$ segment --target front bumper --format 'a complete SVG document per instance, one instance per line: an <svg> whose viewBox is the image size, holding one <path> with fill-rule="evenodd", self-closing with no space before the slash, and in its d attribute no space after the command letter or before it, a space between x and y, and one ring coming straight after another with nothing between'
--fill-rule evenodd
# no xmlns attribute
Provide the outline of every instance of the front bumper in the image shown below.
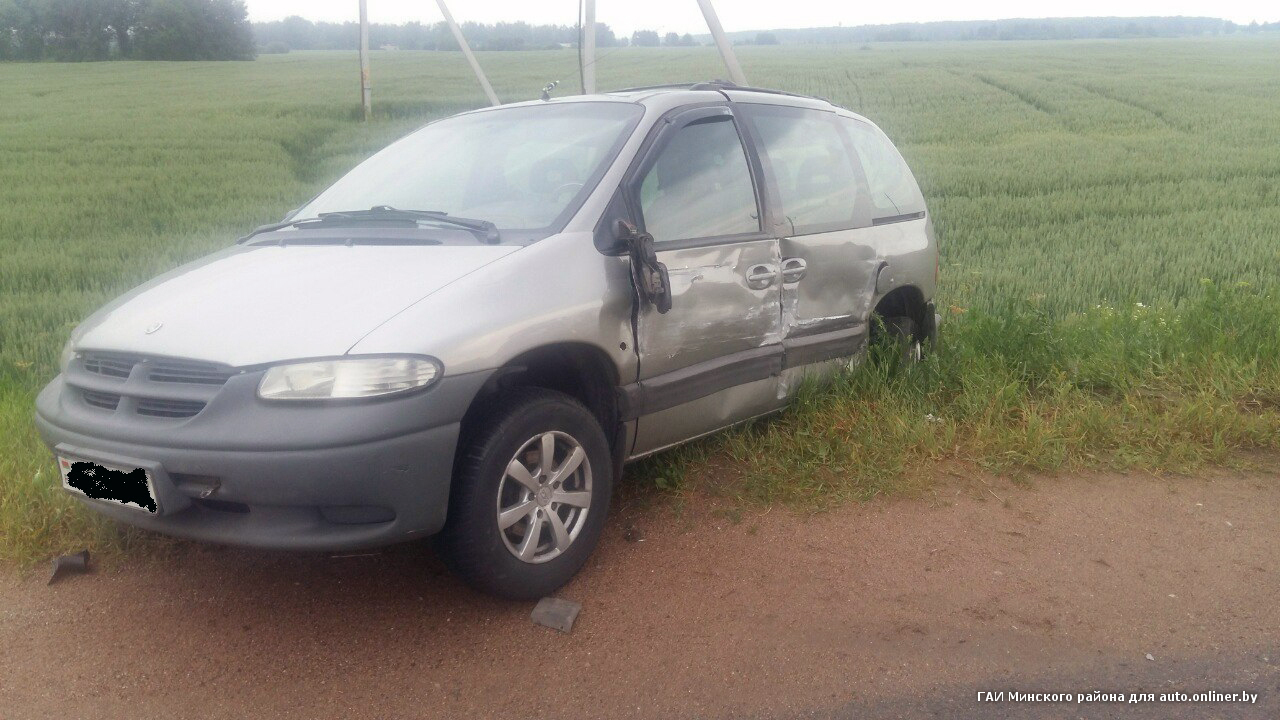
<svg viewBox="0 0 1280 720"><path fill-rule="evenodd" d="M152 476L159 512L153 515L137 509L76 496L89 507L122 522L170 535L235 545L295 550L347 550L388 544L434 534L444 525L460 420L488 373L446 377L424 392L397 398L345 404L269 403L255 397L260 372L239 375L228 381L196 416L176 421L133 414L127 397L114 412L86 405L78 388L59 375L37 398L36 426L44 440L57 454L123 468L146 467ZM132 376L118 386L124 392L147 392Z"/></svg>

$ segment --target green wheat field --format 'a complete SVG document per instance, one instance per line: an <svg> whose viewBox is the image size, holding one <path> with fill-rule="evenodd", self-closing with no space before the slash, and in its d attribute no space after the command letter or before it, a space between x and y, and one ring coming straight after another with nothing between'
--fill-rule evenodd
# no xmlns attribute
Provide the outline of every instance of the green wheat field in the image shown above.
<svg viewBox="0 0 1280 720"><path fill-rule="evenodd" d="M922 185L941 241L943 340L925 363L907 369L871 362L825 389L808 388L793 411L632 467L630 482L677 495L697 488L749 502L824 504L917 487L940 461L1014 473L1096 468L1183 472L1207 463L1236 463L1243 449L1280 447L1280 302L1276 298L1280 248L1280 38L741 47L740 59L753 84L826 97L879 123L904 153ZM374 121L360 122L355 54L295 53L239 63L0 64L0 560L18 565L87 545L107 554L158 546L154 539L100 522L63 495L31 421L34 394L55 374L57 354L73 325L107 299L168 268L223 246L252 226L278 219L373 151L430 119L479 106L484 100L460 54L380 51L373 56ZM714 49L604 49L597 64L602 89L722 77ZM545 83L561 80L559 94L577 92L576 52L568 50L479 54L503 101L534 99Z"/></svg>

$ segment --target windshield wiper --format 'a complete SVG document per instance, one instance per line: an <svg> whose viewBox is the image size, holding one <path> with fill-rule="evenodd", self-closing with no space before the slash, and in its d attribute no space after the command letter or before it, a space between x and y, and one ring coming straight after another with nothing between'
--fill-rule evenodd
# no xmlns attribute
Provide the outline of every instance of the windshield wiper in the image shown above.
<svg viewBox="0 0 1280 720"><path fill-rule="evenodd" d="M244 244L257 235L290 227L301 226L308 223L314 223L319 222L319 218L305 218L303 219L291 219L276 223L272 223L258 226L244 236L241 237L236 240L236 244Z"/></svg>
<svg viewBox="0 0 1280 720"><path fill-rule="evenodd" d="M497 244L502 239L496 225L491 221L452 216L442 211L420 210L403 210L380 204L369 209L323 213L314 218L294 219L258 227L236 242L243 243L260 234L291 227L302 229L330 227L354 223L386 221L433 222L462 228L470 231L483 241L490 244Z"/></svg>
<svg viewBox="0 0 1280 720"><path fill-rule="evenodd" d="M497 225L489 221L448 215L448 212L432 210L409 210L399 209L386 205L379 205L366 210L323 213L319 216L323 221L338 220L413 220L432 221L472 230L479 238L491 244L495 244L501 240Z"/></svg>

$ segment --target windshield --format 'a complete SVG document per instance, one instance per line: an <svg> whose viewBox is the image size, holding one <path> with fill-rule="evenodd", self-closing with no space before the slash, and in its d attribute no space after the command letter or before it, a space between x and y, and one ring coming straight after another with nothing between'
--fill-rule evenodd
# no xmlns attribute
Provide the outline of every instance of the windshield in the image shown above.
<svg viewBox="0 0 1280 720"><path fill-rule="evenodd" d="M498 229L536 236L567 220L615 157L643 112L638 104L608 102L573 102L497 109L454 117L435 122L383 149L352 170L293 216L300 219L330 213L386 206L399 209L435 211L492 222Z"/></svg>

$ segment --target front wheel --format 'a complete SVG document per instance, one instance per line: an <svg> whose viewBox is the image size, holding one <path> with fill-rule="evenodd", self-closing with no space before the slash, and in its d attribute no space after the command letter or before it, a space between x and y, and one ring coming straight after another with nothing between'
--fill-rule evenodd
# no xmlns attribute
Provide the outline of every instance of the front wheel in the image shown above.
<svg viewBox="0 0 1280 720"><path fill-rule="evenodd" d="M575 399L561 393L538 388L520 388L504 396L479 421L456 467L447 522L437 541L445 561L459 577L482 592L511 599L535 599L552 593L575 575L597 544L607 513L613 486L611 454L601 427L593 415Z"/></svg>

